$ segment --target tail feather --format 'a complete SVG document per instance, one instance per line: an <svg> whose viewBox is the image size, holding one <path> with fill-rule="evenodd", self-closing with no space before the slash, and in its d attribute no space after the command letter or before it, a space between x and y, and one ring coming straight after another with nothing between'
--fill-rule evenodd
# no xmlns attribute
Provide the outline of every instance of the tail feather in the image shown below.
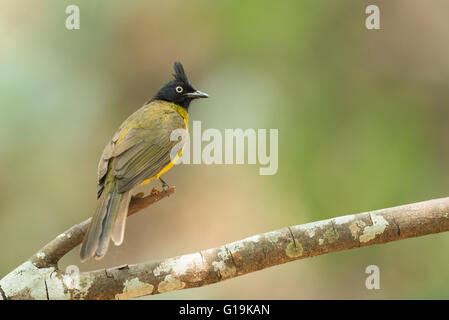
<svg viewBox="0 0 449 320"><path fill-rule="evenodd" d="M95 252L97 248L99 236L101 235L102 229L102 223L107 213L107 209L111 194L109 193L103 193L98 203L95 215L92 218L87 231L84 237L83 242L81 247L80 256L82 263L88 260L95 255Z"/></svg>
<svg viewBox="0 0 449 320"><path fill-rule="evenodd" d="M104 257L109 246L112 230L116 229L115 224L119 215L120 217L119 221L124 227L123 214L124 214L126 220L127 211L129 200L129 192L119 193L114 182L112 182L111 185L104 190L99 200L96 212L90 224L83 241L80 253L80 257L82 262L86 261L93 257L96 259L100 259ZM123 235L121 237L123 240Z"/></svg>
<svg viewBox="0 0 449 320"><path fill-rule="evenodd" d="M116 188L114 188L108 205L107 212L105 219L103 219L102 224L102 231L98 241L98 245L97 249L95 253L95 259L100 259L104 257L109 246L111 236L111 232L115 222L120 205L123 194L117 192Z"/></svg>
<svg viewBox="0 0 449 320"><path fill-rule="evenodd" d="M118 246L122 244L124 237L126 222L128 211L129 204L131 197L131 195L129 191L128 191L124 193L119 209L118 214L116 218L112 232L111 238L115 245Z"/></svg>

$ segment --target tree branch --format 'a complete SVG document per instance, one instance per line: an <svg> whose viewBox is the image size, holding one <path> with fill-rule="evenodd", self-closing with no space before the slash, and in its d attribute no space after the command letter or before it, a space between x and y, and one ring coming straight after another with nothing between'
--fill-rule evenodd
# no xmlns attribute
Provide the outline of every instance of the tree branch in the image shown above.
<svg viewBox="0 0 449 320"><path fill-rule="evenodd" d="M57 261L65 254L81 242L88 220L73 227L47 245L39 252L0 281L0 298L53 299L128 299L146 295L162 293L175 290L204 286L273 266L296 260L327 253L395 241L449 230L449 197L439 199L325 220L302 225L293 226L251 237L215 248L160 261L128 265L82 273L77 277L70 276L57 268Z"/></svg>
<svg viewBox="0 0 449 320"><path fill-rule="evenodd" d="M78 245L81 243L89 225L91 218L88 219L70 228L58 236L29 259L38 268L49 266L56 266L59 260ZM156 202L174 193L175 191L175 187L171 187L166 190L160 191L153 188L150 194L145 197L142 193L138 194L131 199L128 211L128 216L138 212L146 208Z"/></svg>

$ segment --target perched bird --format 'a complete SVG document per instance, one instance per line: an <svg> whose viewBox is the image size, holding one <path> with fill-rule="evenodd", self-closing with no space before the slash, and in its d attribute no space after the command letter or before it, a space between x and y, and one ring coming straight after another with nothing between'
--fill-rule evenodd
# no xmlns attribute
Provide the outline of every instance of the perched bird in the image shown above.
<svg viewBox="0 0 449 320"><path fill-rule="evenodd" d="M177 159L170 156L173 147L179 145L179 141L170 141L170 134L177 129L188 129L188 109L193 99L209 97L206 93L196 90L189 81L180 62L174 62L174 79L161 87L154 97L127 119L123 123L106 146L100 159L98 167L98 181L97 192L98 204L94 215L82 243L80 254L81 261L83 262L91 258L100 259L105 255L109 245L110 239L118 246L123 242L125 226L132 188L148 182L152 179L160 179L165 189L169 186L159 177L171 168ZM181 154L182 147L178 153L178 158Z"/></svg>

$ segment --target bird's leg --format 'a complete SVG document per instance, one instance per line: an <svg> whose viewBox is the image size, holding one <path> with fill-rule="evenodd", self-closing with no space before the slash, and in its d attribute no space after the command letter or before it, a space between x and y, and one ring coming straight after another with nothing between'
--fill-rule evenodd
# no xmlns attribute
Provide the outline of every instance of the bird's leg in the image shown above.
<svg viewBox="0 0 449 320"><path fill-rule="evenodd" d="M169 187L170 189L170 187L164 180L159 177L160 182L162 183L163 189L165 192Z"/></svg>

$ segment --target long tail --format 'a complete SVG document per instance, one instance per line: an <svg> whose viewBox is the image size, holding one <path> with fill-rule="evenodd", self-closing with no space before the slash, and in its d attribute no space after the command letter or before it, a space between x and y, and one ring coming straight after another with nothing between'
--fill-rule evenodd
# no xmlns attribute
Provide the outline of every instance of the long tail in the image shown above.
<svg viewBox="0 0 449 320"><path fill-rule="evenodd" d="M111 181L106 187L98 201L98 206L87 231L83 241L80 253L80 257L82 262L86 261L93 257L97 259L103 258L107 251L111 237L115 245L120 245L123 241L126 220L130 198L130 192L118 193L115 182Z"/></svg>

